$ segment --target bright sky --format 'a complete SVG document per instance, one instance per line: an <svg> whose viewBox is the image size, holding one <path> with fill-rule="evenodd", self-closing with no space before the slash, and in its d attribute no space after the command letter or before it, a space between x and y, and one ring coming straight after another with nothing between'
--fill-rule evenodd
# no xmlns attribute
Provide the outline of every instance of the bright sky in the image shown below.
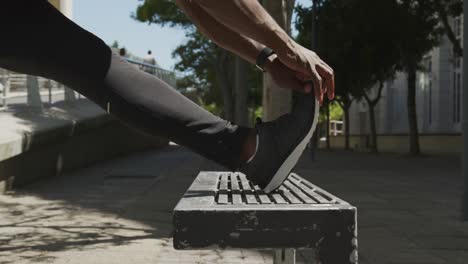
<svg viewBox="0 0 468 264"><path fill-rule="evenodd" d="M119 44L125 46L127 50L138 56L143 57L148 50L152 50L155 57L158 62L163 68L172 69L177 60L172 58L171 54L175 47L184 42L185 36L183 30L166 27L162 28L157 25L150 25L133 20L130 16L135 10L140 1L134 0L98 0L75 0L73 3L73 20L80 25L98 36L107 43L110 44L117 40ZM305 6L311 6L311 0L297 0L295 1Z"/></svg>

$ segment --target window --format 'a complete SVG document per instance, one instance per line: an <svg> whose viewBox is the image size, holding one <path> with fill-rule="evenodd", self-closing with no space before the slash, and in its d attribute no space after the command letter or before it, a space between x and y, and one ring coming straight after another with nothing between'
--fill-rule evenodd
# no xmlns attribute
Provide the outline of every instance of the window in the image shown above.
<svg viewBox="0 0 468 264"><path fill-rule="evenodd" d="M425 102L427 109L425 112L427 113L426 115L428 124L432 123L432 91L432 58L430 57L426 57L423 62L424 67L424 71L422 73L422 82L421 80L422 89L425 93L426 98Z"/></svg>
<svg viewBox="0 0 468 264"><path fill-rule="evenodd" d="M452 110L452 119L454 124L459 124L461 120L462 100L461 96L462 90L463 81L462 76L462 58L455 56L453 65L452 90L452 103L453 101ZM462 18L463 17L459 16L453 19L453 30L456 38L461 44L463 35L462 29L463 25Z"/></svg>
<svg viewBox="0 0 468 264"><path fill-rule="evenodd" d="M457 73L457 96L456 107L457 105L456 112L456 123L460 123L461 117L461 73Z"/></svg>
<svg viewBox="0 0 468 264"><path fill-rule="evenodd" d="M428 89L428 119L428 123L431 124L432 122L432 79L429 80Z"/></svg>
<svg viewBox="0 0 468 264"><path fill-rule="evenodd" d="M452 85L452 119L453 123L456 123L456 113L455 115L456 109L456 72L453 72Z"/></svg>
<svg viewBox="0 0 468 264"><path fill-rule="evenodd" d="M452 107L453 113L453 123L457 124L460 123L461 115L461 84L462 86L461 79L461 72L459 71L454 71L453 76L453 103Z"/></svg>

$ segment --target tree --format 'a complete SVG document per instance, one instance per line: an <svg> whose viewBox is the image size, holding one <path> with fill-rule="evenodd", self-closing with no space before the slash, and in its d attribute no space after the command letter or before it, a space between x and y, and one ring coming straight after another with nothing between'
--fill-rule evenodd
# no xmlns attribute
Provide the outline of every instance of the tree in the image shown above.
<svg viewBox="0 0 468 264"><path fill-rule="evenodd" d="M392 78L396 72L399 59L399 51L395 42L395 27L392 14L396 6L394 0L383 0L379 1L367 0L353 0L351 1L324 1L319 14L320 31L324 39L320 40L324 55L334 63L338 69L337 76L337 92L347 120L346 129L349 134L349 108L354 98L365 100L369 107L369 119L371 134L371 150L377 153L377 130L375 118L375 108L380 100L385 81ZM335 32L332 37L325 32ZM345 142L349 148L349 137ZM335 46L329 43L340 43Z"/></svg>
<svg viewBox="0 0 468 264"><path fill-rule="evenodd" d="M370 81L362 94L369 108L369 116L371 135L371 151L378 152L376 119L375 116L375 108L380 100L384 88L384 84L388 79L393 79L398 68L398 63L400 62L399 51L397 43L400 40L394 37L398 33L393 19L393 15L397 9L396 3L392 0L382 0L380 1L366 0L355 1L356 6L352 7L355 13L357 24L355 29L358 33L360 48L357 53L366 65L364 69L370 77Z"/></svg>
<svg viewBox="0 0 468 264"><path fill-rule="evenodd" d="M218 81L221 79L216 77L216 61L220 58L217 58L217 47L202 35L195 31L185 33L188 39L183 45L179 45L172 53L172 57L178 57L179 59L175 66L175 70L185 73L185 77L177 83L179 88L194 87L198 88L204 102L208 104L213 103L223 107L223 94Z"/></svg>
<svg viewBox="0 0 468 264"><path fill-rule="evenodd" d="M350 141L349 137L350 133L350 119L349 110L353 101L353 98L349 95L351 94L345 94L340 96L339 95L336 100L343 111L344 115L344 125L345 145L345 149L348 150L350 149Z"/></svg>
<svg viewBox="0 0 468 264"><path fill-rule="evenodd" d="M110 45L109 46L113 48L118 49L119 47L119 42L117 40L113 40L115 41Z"/></svg>
<svg viewBox="0 0 468 264"><path fill-rule="evenodd" d="M399 6L398 12L395 12L395 20L402 24L402 29L397 36L400 40L398 43L402 59L400 63L401 67L407 74L407 108L408 114L410 147L409 154L416 155L420 153L419 138L416 107L416 73L421 67L422 58L430 51L439 44L441 35L443 34L443 29L438 20L434 6L430 1L416 0L402 0L397 2Z"/></svg>
<svg viewBox="0 0 468 264"><path fill-rule="evenodd" d="M375 114L375 108L381 97L382 91L384 86L384 82L379 82L376 95L374 98L371 98L367 91L363 94L365 100L369 108L369 118L370 122L371 138L371 142L370 146L372 152L376 153L378 152L377 131L376 121Z"/></svg>

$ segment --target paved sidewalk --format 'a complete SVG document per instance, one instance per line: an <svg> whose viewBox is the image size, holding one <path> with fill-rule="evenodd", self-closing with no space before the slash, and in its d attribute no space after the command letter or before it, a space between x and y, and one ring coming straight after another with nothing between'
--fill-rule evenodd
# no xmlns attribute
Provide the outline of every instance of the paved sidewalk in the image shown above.
<svg viewBox="0 0 468 264"><path fill-rule="evenodd" d="M171 232L172 209L200 170L215 170L219 167L179 146L170 146L162 150L137 154L104 163L60 177L41 181L9 195L0 196L0 264L33 263L265 263L271 263L272 255L269 251L233 250L176 251L172 249ZM468 263L468 224L463 224L458 221L462 183L459 171L459 159L449 157L431 157L409 158L405 156L383 154L378 156L362 153L320 151L315 162L310 161L309 153L305 153L296 171L313 182L358 207L360 246L360 263L369 264L464 264ZM312 251L301 251L299 258L301 263L311 263Z"/></svg>
<svg viewBox="0 0 468 264"><path fill-rule="evenodd" d="M411 157L401 154L383 154L375 155L364 153L337 151L333 152L320 152L316 163L310 164L304 155L297 171L316 184L358 207L358 224L360 259L360 264L468 264L468 223L459 222L463 184L460 169L460 157L434 156Z"/></svg>

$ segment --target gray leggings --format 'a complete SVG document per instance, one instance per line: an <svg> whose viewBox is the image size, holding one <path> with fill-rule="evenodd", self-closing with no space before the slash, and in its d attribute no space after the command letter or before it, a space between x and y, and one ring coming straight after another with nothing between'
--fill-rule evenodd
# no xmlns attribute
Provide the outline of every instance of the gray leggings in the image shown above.
<svg viewBox="0 0 468 264"><path fill-rule="evenodd" d="M4 38L0 39L0 67L19 72L36 75L56 80L75 90L105 109L109 106L110 113L125 123L152 135L164 136L231 170L237 169L240 165L240 154L242 146L251 130L246 127L241 127L213 115L182 95L158 78L137 69L111 52L110 48L100 39L77 25L64 16L45 0L8 0L1 4L3 12L0 19Z"/></svg>

